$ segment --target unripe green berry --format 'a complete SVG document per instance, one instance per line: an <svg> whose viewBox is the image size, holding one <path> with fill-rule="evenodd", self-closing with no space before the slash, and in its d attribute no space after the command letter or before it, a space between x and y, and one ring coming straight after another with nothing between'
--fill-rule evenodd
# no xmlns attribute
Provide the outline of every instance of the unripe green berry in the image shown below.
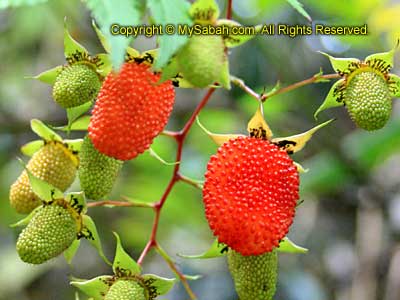
<svg viewBox="0 0 400 300"><path fill-rule="evenodd" d="M76 238L77 232L77 223L67 209L56 204L44 206L37 211L25 229L21 233L18 239L16 247L21 260L28 263L35 264L41 264L52 258L56 257L68 248Z"/></svg>
<svg viewBox="0 0 400 300"><path fill-rule="evenodd" d="M244 256L234 250L230 249L227 256L229 269L233 279L238 296L240 300L271 300L275 293L277 277L277 255L276 251L268 252L261 255L253 256Z"/></svg>
<svg viewBox="0 0 400 300"><path fill-rule="evenodd" d="M177 57L179 66L183 76L188 81L195 86L203 88L213 83L219 79L225 59L224 46L223 40L221 36L207 35L195 35L190 38L188 42L179 53Z"/></svg>
<svg viewBox="0 0 400 300"><path fill-rule="evenodd" d="M108 292L103 300L146 300L144 289L140 284L132 280L120 279L113 284Z"/></svg>
<svg viewBox="0 0 400 300"><path fill-rule="evenodd" d="M345 90L344 99L346 106L350 116L357 126L366 130L376 130L382 128L387 122L390 117L392 108L390 91L387 83L383 77L375 72L371 71L363 71L350 77Z"/></svg>
<svg viewBox="0 0 400 300"><path fill-rule="evenodd" d="M27 165L27 169L36 177L47 182L61 190L64 191L70 186L75 179L78 161L77 157L61 143L53 141L47 143L33 155ZM24 170L17 180L10 186L10 204L18 213L27 214L40 205L41 201L34 193L31 188L27 172Z"/></svg>
<svg viewBox="0 0 400 300"><path fill-rule="evenodd" d="M69 108L81 105L89 101L95 100L96 97L101 86L101 82L95 70L84 64L76 64L65 67L57 77L53 89L53 98L58 104L64 108Z"/></svg>
<svg viewBox="0 0 400 300"><path fill-rule="evenodd" d="M96 149L88 136L87 135L84 139L79 156L80 157L79 176L82 190L84 191L87 198L97 200L109 194L111 190L118 174L122 166L123 162L107 156L101 153Z"/></svg>

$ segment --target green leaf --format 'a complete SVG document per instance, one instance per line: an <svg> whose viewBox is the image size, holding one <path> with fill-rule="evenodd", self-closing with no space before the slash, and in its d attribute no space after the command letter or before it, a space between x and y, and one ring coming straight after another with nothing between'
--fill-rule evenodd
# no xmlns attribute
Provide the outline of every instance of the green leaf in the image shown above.
<svg viewBox="0 0 400 300"><path fill-rule="evenodd" d="M174 25L176 29L178 24L186 24L190 26L193 24L189 14L190 4L184 0L148 0L147 4L154 19L156 24L161 24L164 29L167 24ZM158 70L165 66L173 55L187 42L188 38L186 35L179 35L176 33L172 35L165 34L158 37L158 41L160 48L160 54L157 58L154 67L157 71Z"/></svg>
<svg viewBox="0 0 400 300"><path fill-rule="evenodd" d="M241 34L232 34L230 29L230 34L228 35L224 35L222 36L224 40L225 46L229 48L233 48L241 45L249 41L255 37L258 32L262 29L262 25L256 25L258 26L254 26L254 34L249 35ZM217 21L217 26L226 26L230 28L235 27L239 27L243 26L239 23L235 21L227 19L220 19L218 20Z"/></svg>
<svg viewBox="0 0 400 300"><path fill-rule="evenodd" d="M111 48L111 59L114 69L118 71L123 62L126 50L132 38L127 38L124 36L116 35L112 35L110 29L113 24L120 24L123 26L134 26L140 24L141 12L136 1L126 0L119 0L117 6L113 0L87 0L86 4L91 11L100 27L101 31L107 39L106 43L102 43L106 50Z"/></svg>
<svg viewBox="0 0 400 300"><path fill-rule="evenodd" d="M290 253L301 253L303 254L308 252L308 249L305 248L297 245L293 242L287 237L285 237L280 243L277 249L277 251L281 252Z"/></svg>
<svg viewBox="0 0 400 300"><path fill-rule="evenodd" d="M33 210L27 216L20 220L16 223L9 225L9 227L13 228L18 227L22 227L28 225L33 216L35 215L38 210L38 209L42 208L42 206L38 206Z"/></svg>
<svg viewBox="0 0 400 300"><path fill-rule="evenodd" d="M117 233L114 232L117 242L116 251L114 260L113 265L113 270L115 274L119 277L124 276L130 276L137 275L141 273L141 269L139 265L129 256L123 248L119 237Z"/></svg>
<svg viewBox="0 0 400 300"><path fill-rule="evenodd" d="M66 21L65 19L64 26L64 54L66 58L68 58L73 57L79 53L82 54L88 54L88 51L80 44L75 40L73 39L68 30Z"/></svg>
<svg viewBox="0 0 400 300"><path fill-rule="evenodd" d="M335 119L331 119L314 127L311 129L303 133L287 137L275 138L271 140L271 142L278 146L280 149L284 150L288 153L290 154L295 153L303 149L308 141L312 138L313 134L319 130L320 129L331 123Z"/></svg>
<svg viewBox="0 0 400 300"><path fill-rule="evenodd" d="M63 70L63 66L58 66L56 67L51 69L43 72L33 77L26 77L36 79L49 84L54 85L55 82L57 77L61 72Z"/></svg>
<svg viewBox="0 0 400 300"><path fill-rule="evenodd" d="M297 11L303 16L310 22L312 22L312 19L306 11L304 10L303 6L302 2L301 4L298 0L287 0L288 3Z"/></svg>
<svg viewBox="0 0 400 300"><path fill-rule="evenodd" d="M71 264L72 260L76 254L77 251L80 245L80 241L82 241L77 239L73 241L73 242L70 246L70 247L65 250L63 254L68 264Z"/></svg>
<svg viewBox="0 0 400 300"><path fill-rule="evenodd" d="M82 215L82 219L84 228L82 233L87 240L96 248L100 256L107 264L111 265L111 263L104 254L103 249L101 243L100 237L97 230L95 223L93 221L90 216L86 215Z"/></svg>
<svg viewBox="0 0 400 300"><path fill-rule="evenodd" d="M317 110L314 114L314 118L317 119L319 113L329 108L337 107L339 106L343 106L344 104L343 100L341 98L341 94L340 89L345 82L343 78L334 83L331 88L323 103L322 104Z"/></svg>
<svg viewBox="0 0 400 300"><path fill-rule="evenodd" d="M31 122L31 127L32 131L36 133L39 137L43 138L46 141L57 141L62 142L62 138L51 129L47 126L41 121L37 119L32 119Z"/></svg>
<svg viewBox="0 0 400 300"><path fill-rule="evenodd" d="M30 157L40 149L45 145L43 144L45 144L43 140L34 140L36 141L32 141L26 144L21 147L21 152L25 155L29 156Z"/></svg>
<svg viewBox="0 0 400 300"><path fill-rule="evenodd" d="M83 142L83 139L72 139L74 140L65 139L63 142L68 148L71 152L75 153L79 153Z"/></svg>
<svg viewBox="0 0 400 300"><path fill-rule="evenodd" d="M11 7L16 7L25 5L30 6L31 6L42 3L47 2L47 0L1 0L0 3L0 10L3 9L5 9Z"/></svg>
<svg viewBox="0 0 400 300"><path fill-rule="evenodd" d="M158 295L162 295L168 293L175 283L177 279L173 278L174 279L165 278L152 274L146 274L142 276L143 280L147 283L153 288L154 288L157 294Z"/></svg>
<svg viewBox="0 0 400 300"><path fill-rule="evenodd" d="M178 256L189 259L204 259L215 258L223 256L227 253L228 248L229 247L222 243L217 242L219 240L215 240L209 249L205 252L201 254L195 255L186 255L178 254Z"/></svg>
<svg viewBox="0 0 400 300"><path fill-rule="evenodd" d="M350 66L360 63L360 60L355 58L337 58L330 56L330 55L320 51L318 52L328 57L335 72L339 73L340 74L344 73L348 73L349 71Z"/></svg>
<svg viewBox="0 0 400 300"><path fill-rule="evenodd" d="M63 192L58 189L47 182L38 178L31 173L26 167L24 161L20 160L21 163L24 167L28 175L31 187L33 192L42 200L46 202L50 202L55 199L60 199L64 197Z"/></svg>
<svg viewBox="0 0 400 300"><path fill-rule="evenodd" d="M77 288L90 297L93 297L94 300L103 300L105 295L108 291L111 285L114 280L113 276L103 275L86 281L80 280L71 281L70 284L75 287Z"/></svg>
<svg viewBox="0 0 400 300"><path fill-rule="evenodd" d="M215 0L196 0L191 6L189 10L189 13L193 20L203 23L213 24L218 18L220 14L219 8Z"/></svg>
<svg viewBox="0 0 400 300"><path fill-rule="evenodd" d="M79 106L70 108L67 109L68 127L71 128L71 125L81 116L89 110L92 106L92 101L89 101Z"/></svg>
<svg viewBox="0 0 400 300"><path fill-rule="evenodd" d="M87 208L84 192L80 191L82 192L72 192L68 193L65 195L65 199L79 214L88 212L87 211Z"/></svg>
<svg viewBox="0 0 400 300"><path fill-rule="evenodd" d="M392 96L395 97L400 97L400 77L394 74L390 74L389 77L389 81L390 85L389 86L391 93Z"/></svg>

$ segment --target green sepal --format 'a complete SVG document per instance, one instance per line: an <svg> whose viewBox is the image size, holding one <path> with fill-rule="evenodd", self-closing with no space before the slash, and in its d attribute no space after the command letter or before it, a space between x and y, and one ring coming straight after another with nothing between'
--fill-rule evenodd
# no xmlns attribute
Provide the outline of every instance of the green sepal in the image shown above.
<svg viewBox="0 0 400 300"><path fill-rule="evenodd" d="M88 130L88 128L90 121L90 116L86 115L79 118L68 127L68 125L59 127L51 127L54 129L62 131L68 131L66 132L73 131L84 131Z"/></svg>
<svg viewBox="0 0 400 300"><path fill-rule="evenodd" d="M154 157L156 159L163 164L168 166L180 164L179 160L178 162L168 162L166 161L162 158L151 148L149 148L148 152L150 156Z"/></svg>
<svg viewBox="0 0 400 300"><path fill-rule="evenodd" d="M102 275L89 280L81 280L73 278L75 280L70 282L71 285L77 288L84 293L95 300L103 300L105 295L108 291L111 285L114 280L113 276L106 275Z"/></svg>
<svg viewBox="0 0 400 300"><path fill-rule="evenodd" d="M278 247L276 249L277 251L287 253L299 253L303 254L308 252L308 249L297 245L293 242L287 237L285 237L280 243Z"/></svg>
<svg viewBox="0 0 400 300"><path fill-rule="evenodd" d="M64 257L68 264L71 264L72 260L75 256L78 249L80 245L80 241L82 241L77 239L76 238L70 246L70 247L65 250L63 254L64 254Z"/></svg>
<svg viewBox="0 0 400 300"><path fill-rule="evenodd" d="M83 228L81 234L95 247L98 252L100 256L108 265L112 265L105 255L102 247L100 237L99 235L95 224L91 217L87 215L82 215Z"/></svg>
<svg viewBox="0 0 400 300"><path fill-rule="evenodd" d="M28 175L28 176L32 190L40 199L47 203L52 201L55 199L60 199L64 197L63 192L49 183L38 178L31 173L27 168L25 164L22 160L19 159L20 162L24 167Z"/></svg>
<svg viewBox="0 0 400 300"><path fill-rule="evenodd" d="M236 138L240 136L244 136L246 135L238 134L218 134L210 132L209 130L204 127L205 126L200 123L199 117L196 117L196 121L198 125L214 142L217 146L220 146L231 139L232 139Z"/></svg>
<svg viewBox="0 0 400 300"><path fill-rule="evenodd" d="M241 45L249 41L255 37L261 30L262 29L262 25L257 25L253 27L255 28L255 34L247 35L231 34L221 36L223 37L225 46L229 48L233 48ZM243 26L239 23L235 21L227 19L220 19L218 20L217 21L217 26L238 27Z"/></svg>
<svg viewBox="0 0 400 300"><path fill-rule="evenodd" d="M220 11L218 6L215 0L196 0L191 6L189 10L189 13L192 18L195 22L198 22L204 24L213 24L218 18L220 14Z"/></svg>
<svg viewBox="0 0 400 300"><path fill-rule="evenodd" d="M318 52L328 57L334 71L340 74L345 74L351 72L350 67L355 64L359 64L361 60L354 58L337 58L333 57L326 53L320 51Z"/></svg>
<svg viewBox="0 0 400 300"><path fill-rule="evenodd" d="M89 101L79 106L74 107L70 108L67 109L67 113L68 123L67 127L70 128L73 123L74 122L81 116L89 110L92 106L92 101Z"/></svg>
<svg viewBox="0 0 400 300"><path fill-rule="evenodd" d="M320 106L314 114L314 118L317 119L318 114L326 109L335 107L342 106L344 105L344 101L340 98L340 89L345 83L344 79L339 80L333 84L329 92L321 106Z"/></svg>
<svg viewBox="0 0 400 300"><path fill-rule="evenodd" d="M57 77L61 72L63 70L63 66L58 66L43 72L33 77L27 77L39 80L45 83L47 83L51 85L54 85L55 82Z"/></svg>
<svg viewBox="0 0 400 300"><path fill-rule="evenodd" d="M303 7L303 4L301 3L297 0L286 0L294 9L304 17L311 23L312 21L312 19L308 13L307 13Z"/></svg>
<svg viewBox="0 0 400 300"><path fill-rule="evenodd" d="M100 42L104 49L107 53L111 53L111 47L105 36L97 26L94 19L93 21L92 19L92 25L95 31Z"/></svg>
<svg viewBox="0 0 400 300"><path fill-rule="evenodd" d="M83 142L83 139L74 139L72 140L68 139L64 139L63 142L71 152L75 153L79 153Z"/></svg>
<svg viewBox="0 0 400 300"><path fill-rule="evenodd" d="M229 61L226 57L222 67L221 73L220 73L218 81L219 85L229 90L231 89L231 83L229 69Z"/></svg>
<svg viewBox="0 0 400 300"><path fill-rule="evenodd" d="M390 92L393 98L394 97L400 97L400 77L394 74L389 74L389 86Z"/></svg>
<svg viewBox="0 0 400 300"><path fill-rule="evenodd" d="M103 77L106 77L112 70L112 62L110 57L109 54L102 53L97 55L94 57L99 59L98 63L96 66L96 72Z"/></svg>
<svg viewBox="0 0 400 300"><path fill-rule="evenodd" d="M186 255L178 254L178 256L188 259L204 259L215 258L220 257L226 255L226 254L228 250L228 246L222 243L219 243L217 239L216 239L208 250L201 254L195 255Z"/></svg>
<svg viewBox="0 0 400 300"><path fill-rule="evenodd" d="M114 261L112 266L113 268L114 274L118 276L118 277L122 277L138 275L141 273L141 268L127 253L124 249L121 244L120 238L118 234L114 232L117 242L116 251Z"/></svg>
<svg viewBox="0 0 400 300"><path fill-rule="evenodd" d="M156 291L157 295L157 296L162 295L163 295L169 292L174 285L176 281L176 278L171 279L167 278L165 278L152 274L145 274L141 276L147 286L150 287Z"/></svg>
<svg viewBox="0 0 400 300"><path fill-rule="evenodd" d="M38 210L38 209L42 208L42 206L38 206L33 210L25 217L17 222L9 225L9 227L13 228L18 227L23 227L28 225L30 221L36 213Z"/></svg>
<svg viewBox="0 0 400 300"><path fill-rule="evenodd" d="M44 146L45 142L42 140L37 140L29 142L21 147L21 149L20 149L23 154L26 155L30 157Z"/></svg>
<svg viewBox="0 0 400 300"><path fill-rule="evenodd" d="M32 119L31 122L31 127L32 131L36 133L39 137L43 138L46 141L57 141L62 142L62 138L60 136L47 126L41 121L37 119Z"/></svg>
<svg viewBox="0 0 400 300"><path fill-rule="evenodd" d="M298 173L306 173L310 170L309 169L305 169L300 163L294 162L293 162L297 169Z"/></svg>
<svg viewBox="0 0 400 300"><path fill-rule="evenodd" d="M379 67L377 67L378 70L385 74L387 74L394 65L394 54L397 48L397 46L391 50L387 52L377 53L370 55L365 58L365 62L369 64L370 66L374 67L374 61L378 62Z"/></svg>
<svg viewBox="0 0 400 300"><path fill-rule="evenodd" d="M275 138L271 140L271 142L278 146L280 149L285 150L288 154L292 154L297 152L304 148L306 144L311 138L315 132L329 124L335 120L331 119L314 127L311 129L303 133L287 137Z"/></svg>
<svg viewBox="0 0 400 300"><path fill-rule="evenodd" d="M88 55L88 51L85 48L72 38L67 28L66 19L64 22L64 53L66 58L74 57L77 53L82 53L80 54Z"/></svg>
<svg viewBox="0 0 400 300"><path fill-rule="evenodd" d="M65 200L70 204L72 208L76 210L78 214L85 214L87 211L87 206L84 194L84 192L70 192L65 195Z"/></svg>
<svg viewBox="0 0 400 300"><path fill-rule="evenodd" d="M179 66L177 61L174 56L169 62L162 70L161 76L159 82L160 83L161 83L169 79L173 80L176 78L182 77L179 73ZM178 85L179 87L179 84L175 84Z"/></svg>

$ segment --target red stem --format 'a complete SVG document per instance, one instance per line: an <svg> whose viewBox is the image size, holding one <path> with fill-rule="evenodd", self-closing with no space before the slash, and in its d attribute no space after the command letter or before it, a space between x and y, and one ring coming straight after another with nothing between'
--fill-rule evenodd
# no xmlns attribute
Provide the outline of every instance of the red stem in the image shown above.
<svg viewBox="0 0 400 300"><path fill-rule="evenodd" d="M226 19L231 19L232 17L232 4L233 0L228 0L227 3L227 10Z"/></svg>
<svg viewBox="0 0 400 300"><path fill-rule="evenodd" d="M153 223L151 234L149 239L137 262L141 265L144 259L150 250L157 245L157 241L156 237L158 228L161 211L163 206L176 182L182 179L179 174L180 164L176 164L174 168L172 176L162 196L158 202L156 202L154 207L155 213L155 217ZM176 161L181 161L182 152L184 141L188 132L193 124L197 116L208 101L215 90L214 88L210 88L206 94L197 106L189 119L186 123L181 131L177 132L174 136L176 138L177 144Z"/></svg>

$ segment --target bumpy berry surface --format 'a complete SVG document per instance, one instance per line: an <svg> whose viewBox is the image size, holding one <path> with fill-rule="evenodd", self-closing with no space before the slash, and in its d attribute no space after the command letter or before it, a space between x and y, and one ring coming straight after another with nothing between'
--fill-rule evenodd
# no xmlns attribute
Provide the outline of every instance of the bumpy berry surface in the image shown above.
<svg viewBox="0 0 400 300"><path fill-rule="evenodd" d="M161 84L157 83L160 78L160 74L154 74L148 65L131 62L123 64L118 74L112 73L107 76L98 95L98 99L92 113L89 129L89 135L95 147L102 153L120 160L127 160L132 159L149 148L154 138L162 131L166 124L173 107L175 95L174 89L171 82L167 81Z"/></svg>
<svg viewBox="0 0 400 300"><path fill-rule="evenodd" d="M75 178L77 166L77 159L65 146L57 142L49 142L42 148L33 155L27 165L27 169L35 176L51 184L61 190L64 191L71 185ZM31 188L27 172L24 170L17 180L12 185L10 189L10 202L12 207L19 213L25 214L30 213L33 209L41 204L41 200L34 194Z"/></svg>
<svg viewBox="0 0 400 300"><path fill-rule="evenodd" d="M189 41L181 51L178 56L178 62L184 78L197 87L205 87L213 83L218 80L225 60L224 45L223 40L221 36L205 35L196 35L191 37Z"/></svg>
<svg viewBox="0 0 400 300"><path fill-rule="evenodd" d="M349 114L358 127L368 130L376 130L382 128L387 122L391 114L391 95L386 81L379 75L374 72L367 71L356 74L350 81L345 91L345 103Z"/></svg>
<svg viewBox="0 0 400 300"><path fill-rule="evenodd" d="M16 245L19 256L25 262L33 264L41 264L48 260L57 256L67 249L76 238L77 228L76 222L69 212L64 208L58 205L48 205L38 210L33 217L26 228L21 232Z"/></svg>
<svg viewBox="0 0 400 300"><path fill-rule="evenodd" d="M97 200L109 194L117 177L118 173L122 166L123 162L107 156L99 152L93 145L89 137L85 136L79 155L80 160L79 171L79 177L82 190L84 191L87 198Z"/></svg>
<svg viewBox="0 0 400 300"><path fill-rule="evenodd" d="M227 256L229 269L234 281L235 287L240 300L271 300L275 293L277 278L277 255L276 251L269 252L258 256L242 256L240 253L230 250Z"/></svg>
<svg viewBox="0 0 400 300"><path fill-rule="evenodd" d="M146 300L143 287L138 284L137 282L129 280L120 279L113 284L108 292L105 297L104 300Z"/></svg>
<svg viewBox="0 0 400 300"><path fill-rule="evenodd" d="M299 180L297 168L287 153L281 150L275 145L266 140L247 137L238 137L223 144L218 150L217 154L211 157L207 167L206 178L203 191L203 198L207 219L212 230L219 241L226 244L243 255L258 255L272 250L287 233L294 217L296 202L298 198Z"/></svg>
<svg viewBox="0 0 400 300"><path fill-rule="evenodd" d="M75 64L64 68L61 73L57 77L53 89L53 98L58 104L64 108L69 108L81 105L87 102L95 99L101 86L101 82L95 70L90 67L83 64Z"/></svg>

